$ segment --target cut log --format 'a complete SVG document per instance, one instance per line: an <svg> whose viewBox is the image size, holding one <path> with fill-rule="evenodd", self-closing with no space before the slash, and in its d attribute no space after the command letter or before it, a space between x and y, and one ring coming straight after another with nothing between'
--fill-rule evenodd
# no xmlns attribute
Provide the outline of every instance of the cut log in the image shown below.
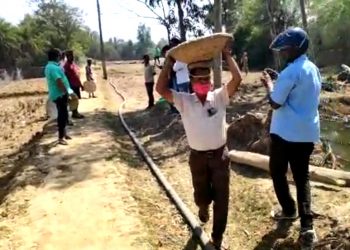
<svg viewBox="0 0 350 250"><path fill-rule="evenodd" d="M317 167L310 165L310 179L314 181L339 186L346 187L350 187L350 172L343 171ZM248 165L265 171L269 171L269 156L263 155L261 154L244 151L230 150L229 155L231 161L241 164ZM291 173L290 170L289 168L289 173Z"/></svg>

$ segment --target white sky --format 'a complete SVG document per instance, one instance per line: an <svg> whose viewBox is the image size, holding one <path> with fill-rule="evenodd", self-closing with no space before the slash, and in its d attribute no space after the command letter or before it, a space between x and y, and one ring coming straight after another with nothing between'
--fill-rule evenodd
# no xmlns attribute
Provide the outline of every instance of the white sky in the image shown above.
<svg viewBox="0 0 350 250"><path fill-rule="evenodd" d="M155 17L150 10L141 3L137 2L137 0L100 0L104 41L111 37L115 37L126 40L131 39L136 41L137 29L139 23L145 23L151 30L152 40L157 43L161 38L165 38L167 37L165 28L159 24L157 20L139 17L134 13L136 13L142 16ZM0 11L0 17L14 24L18 24L23 18L25 14L32 12L32 7L29 3L29 0L0 0L1 4ZM65 0L65 2L74 7L80 8L84 13L83 17L86 25L90 27L93 30L98 31L98 23L96 5L96 0Z"/></svg>

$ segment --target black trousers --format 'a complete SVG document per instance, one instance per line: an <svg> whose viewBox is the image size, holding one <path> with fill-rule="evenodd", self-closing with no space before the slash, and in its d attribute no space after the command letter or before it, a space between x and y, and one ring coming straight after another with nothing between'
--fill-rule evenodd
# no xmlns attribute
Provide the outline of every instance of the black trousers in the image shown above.
<svg viewBox="0 0 350 250"><path fill-rule="evenodd" d="M80 87L71 86L71 88L76 95L77 95L80 100L81 98L81 94Z"/></svg>
<svg viewBox="0 0 350 250"><path fill-rule="evenodd" d="M54 101L56 104L58 114L57 119L58 131L59 135L59 139L63 139L66 135L66 127L68 119L68 111L67 107L68 103L68 95L65 95L58 98Z"/></svg>
<svg viewBox="0 0 350 250"><path fill-rule="evenodd" d="M213 211L213 225L212 238L215 240L221 240L225 231L227 222L229 199L229 184L230 174L228 152L227 148L224 146L216 150L206 151L199 151L191 150L189 162L192 178L192 182L194 190L194 198L195 202L198 207L206 207L210 205L212 201L214 202Z"/></svg>
<svg viewBox="0 0 350 250"><path fill-rule="evenodd" d="M311 195L309 179L309 163L310 157L314 148L314 143L308 143L290 142L283 139L277 135L271 134L270 162L269 165L271 175L276 195L283 210L286 214L293 214L296 210L295 202L291 196L286 176L288 168L288 163L289 163L293 176L294 181L296 186L297 194L298 209L302 228L305 229L311 229L313 226L313 221L311 209Z"/></svg>
<svg viewBox="0 0 350 250"><path fill-rule="evenodd" d="M154 106L154 96L153 94L154 82L146 82L145 84L146 88L149 101L148 102L148 107L150 107Z"/></svg>

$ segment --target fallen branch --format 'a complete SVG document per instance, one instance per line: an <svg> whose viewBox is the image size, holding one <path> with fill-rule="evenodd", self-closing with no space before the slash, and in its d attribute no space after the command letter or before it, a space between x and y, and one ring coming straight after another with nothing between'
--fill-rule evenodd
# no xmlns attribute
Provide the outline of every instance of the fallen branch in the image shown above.
<svg viewBox="0 0 350 250"><path fill-rule="evenodd" d="M311 180L323 183L330 184L343 187L350 187L350 172L343 171L317 167L315 166L310 166L310 178ZM269 157L265 155L244 151L230 150L229 155L231 161L241 164L247 165L267 171L269 171Z"/></svg>

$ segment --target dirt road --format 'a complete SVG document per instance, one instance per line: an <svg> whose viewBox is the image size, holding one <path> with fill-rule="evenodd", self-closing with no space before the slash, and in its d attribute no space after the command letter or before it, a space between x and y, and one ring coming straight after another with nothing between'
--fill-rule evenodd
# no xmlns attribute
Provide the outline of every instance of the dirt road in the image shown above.
<svg viewBox="0 0 350 250"><path fill-rule="evenodd" d="M75 122L75 126L69 129L70 134L73 138L66 147L56 145L56 135L54 127L49 130L38 143L35 156L29 159L23 168L23 172L16 177L11 184L17 186L0 207L0 249L137 249L147 249L145 227L138 217L138 206L132 196L127 179L129 166L118 157L115 151L122 146L114 140L114 131L106 126L106 121L113 122L113 114L118 106L117 97L111 94L107 84L100 85L99 99L82 99L80 109L86 116L86 119Z"/></svg>

